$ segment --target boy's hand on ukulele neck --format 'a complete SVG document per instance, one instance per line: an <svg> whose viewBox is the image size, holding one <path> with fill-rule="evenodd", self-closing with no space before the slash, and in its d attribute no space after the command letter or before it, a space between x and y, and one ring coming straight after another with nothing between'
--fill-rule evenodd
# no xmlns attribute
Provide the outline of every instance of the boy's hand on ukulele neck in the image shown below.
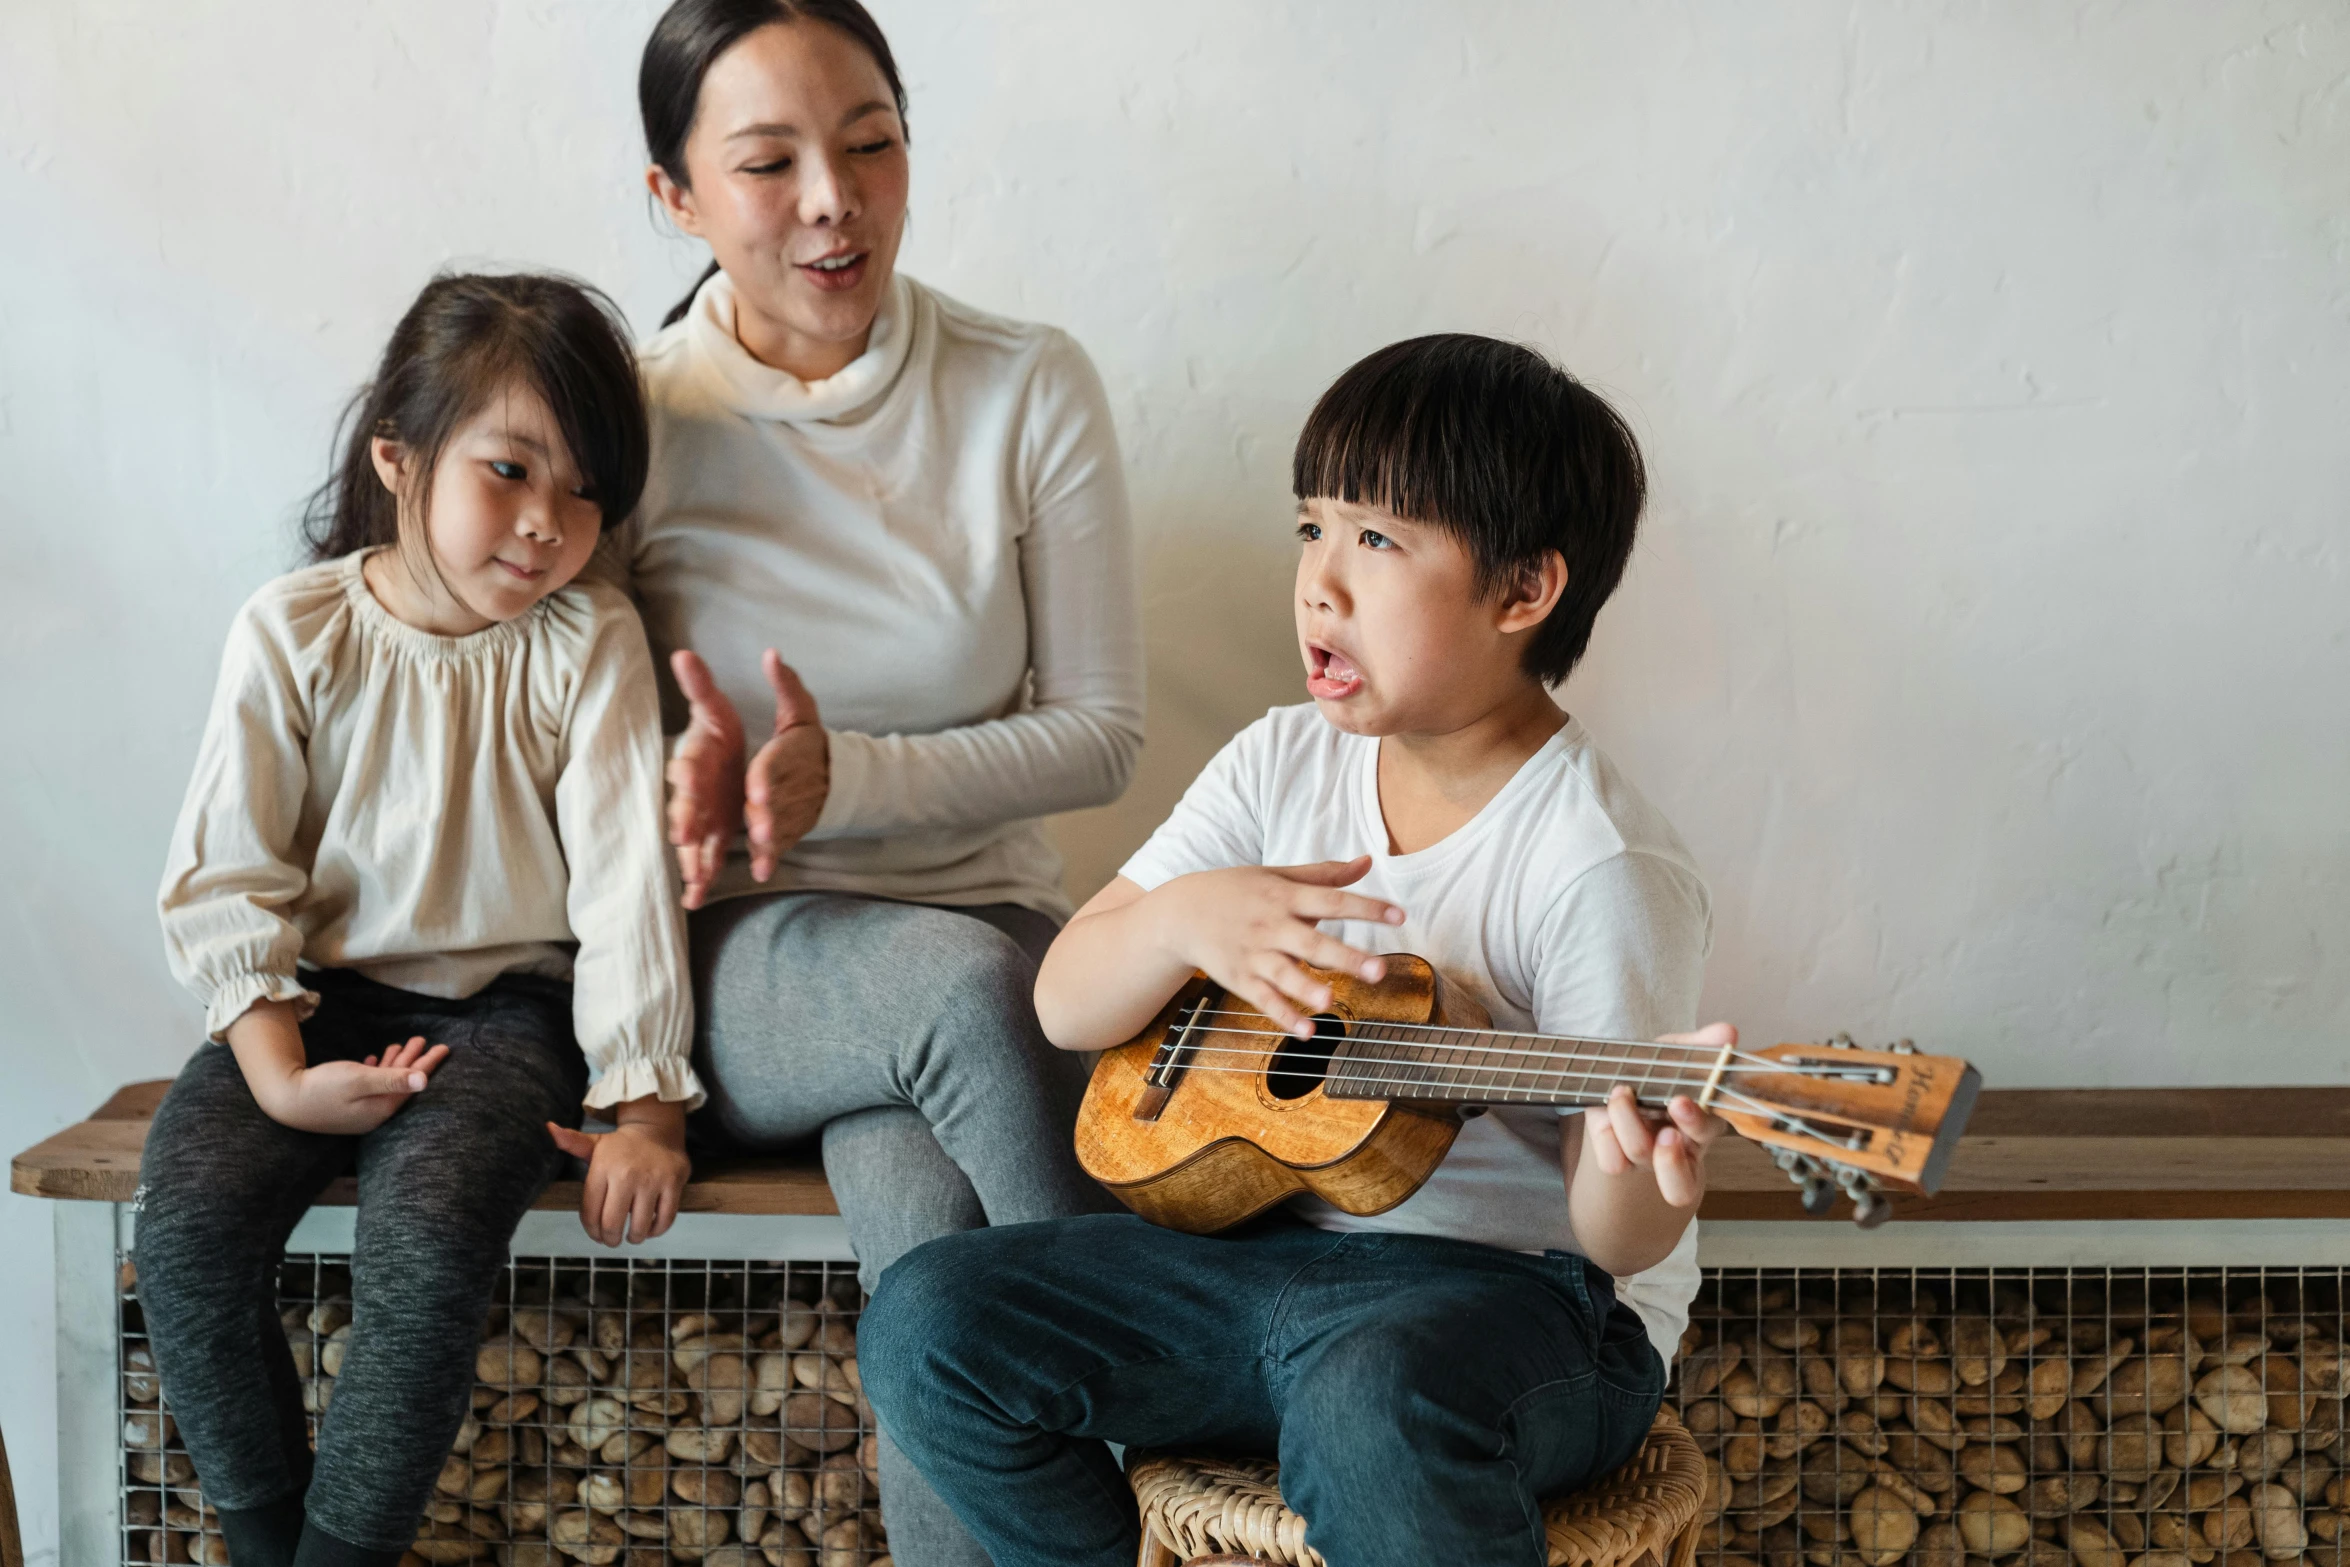
<svg viewBox="0 0 2350 1567"><path fill-rule="evenodd" d="M626 1241L644 1242L669 1231L692 1167L684 1146L684 1105L648 1097L614 1106L616 1129L609 1133L587 1133L547 1122L550 1137L563 1152L588 1163L581 1199L580 1218L585 1233L603 1245L615 1247Z"/></svg>
<svg viewBox="0 0 2350 1567"><path fill-rule="evenodd" d="M1385 901L1341 890L1369 871L1370 855L1349 861L1278 867L1243 867L1194 873L1168 881L1154 894L1160 945L1183 963L1206 973L1230 994L1247 1002L1284 1030L1305 1038L1313 1035L1312 1015L1327 1010L1334 998L1330 987L1306 972L1303 964L1350 973L1372 983L1384 976L1384 961L1321 931L1318 922L1338 920L1401 926L1405 911Z"/></svg>
<svg viewBox="0 0 2350 1567"><path fill-rule="evenodd" d="M449 1056L449 1046L430 1045L420 1036L359 1062L331 1061L300 1068L279 1081L262 1108L276 1120L295 1129L331 1135L361 1135L381 1125L425 1087L432 1072Z"/></svg>
<svg viewBox="0 0 2350 1567"><path fill-rule="evenodd" d="M1697 1207L1706 1193L1705 1152L1728 1128L1728 1123L1702 1109L1687 1095L1674 1096L1660 1119L1638 1104L1630 1087L1620 1084L1612 1089L1606 1102L1584 1111L1586 1148L1602 1173L1615 1177L1636 1168L1652 1170L1659 1194L1671 1208L1687 1210ZM1705 1045L1716 1048L1735 1041L1735 1032L1728 1024L1714 1024L1696 1033L1662 1036L1662 1042Z"/></svg>

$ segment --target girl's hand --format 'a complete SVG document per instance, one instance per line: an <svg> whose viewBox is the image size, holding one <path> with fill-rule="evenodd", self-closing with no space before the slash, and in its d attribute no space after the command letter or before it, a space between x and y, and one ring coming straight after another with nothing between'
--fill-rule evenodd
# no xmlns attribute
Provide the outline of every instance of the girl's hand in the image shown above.
<svg viewBox="0 0 2350 1567"><path fill-rule="evenodd" d="M816 702L793 671L771 647L764 655L763 669L777 699L774 735L751 760L745 783L745 814L754 880L764 883L772 874L777 860L816 825L829 793L829 737L819 718Z"/></svg>
<svg viewBox="0 0 2350 1567"><path fill-rule="evenodd" d="M579 1211L582 1227L590 1237L607 1246L647 1241L669 1231L692 1168L684 1147L683 1104L647 1098L616 1106L617 1127L612 1133L592 1134L546 1123L552 1139L563 1152L589 1163Z"/></svg>
<svg viewBox="0 0 2350 1567"><path fill-rule="evenodd" d="M665 770L669 786L668 837L678 856L686 909L698 908L723 864L727 847L743 822L744 782L744 736L740 719L697 653L680 649L671 656L671 669L689 705L689 723Z"/></svg>
<svg viewBox="0 0 2350 1567"><path fill-rule="evenodd" d="M1187 967L1198 968L1289 1033L1311 1037L1311 1017L1331 1005L1331 988L1305 972L1302 964L1350 972L1375 983L1385 972L1382 958L1349 946L1318 928L1330 919L1400 926L1406 914L1395 904L1339 890L1364 876L1371 863L1367 854L1350 861L1279 867L1242 867L1194 873L1172 879L1152 894L1160 945Z"/></svg>
<svg viewBox="0 0 2350 1567"><path fill-rule="evenodd" d="M1611 1090L1607 1103L1585 1110L1585 1138L1590 1154L1603 1174L1620 1175L1635 1167L1653 1169L1659 1194L1671 1208L1686 1210L1697 1208L1706 1193L1705 1153L1729 1126L1724 1120L1701 1109L1689 1095L1676 1096L1669 1102L1663 1123L1654 1123L1636 1102L1630 1087L1620 1084ZM1714 1025L1696 1035L1666 1036L1666 1042L1718 1045L1726 1041L1715 1033L1728 1025Z"/></svg>
<svg viewBox="0 0 2350 1567"><path fill-rule="evenodd" d="M273 1104L264 1100L263 1109L279 1122L296 1129L332 1135L361 1135L381 1125L425 1087L431 1073L449 1056L449 1046L430 1045L420 1036L359 1062L333 1061L304 1067L280 1082Z"/></svg>

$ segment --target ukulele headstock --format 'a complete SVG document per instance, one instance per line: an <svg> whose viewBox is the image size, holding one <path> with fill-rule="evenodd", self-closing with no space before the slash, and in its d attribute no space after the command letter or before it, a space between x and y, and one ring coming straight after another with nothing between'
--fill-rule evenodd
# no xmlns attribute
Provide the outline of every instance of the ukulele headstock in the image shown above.
<svg viewBox="0 0 2350 1567"><path fill-rule="evenodd" d="M1742 1135L1773 1150L1774 1162L1804 1189L1805 1210L1817 1214L1830 1210L1840 1189L1853 1197L1856 1222L1872 1228L1891 1214L1886 1190L1931 1195L1939 1188L1980 1088L1979 1073L1960 1058L1919 1053L1908 1040L1883 1049L1863 1049L1841 1034L1825 1044L1784 1043L1751 1052L1780 1070L1755 1063L1727 1074L1711 1107Z"/></svg>

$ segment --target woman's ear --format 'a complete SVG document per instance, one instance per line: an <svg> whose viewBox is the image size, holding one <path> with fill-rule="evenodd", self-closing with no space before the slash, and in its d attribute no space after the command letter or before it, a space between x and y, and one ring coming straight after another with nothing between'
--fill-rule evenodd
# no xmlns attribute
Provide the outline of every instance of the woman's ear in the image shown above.
<svg viewBox="0 0 2350 1567"><path fill-rule="evenodd" d="M387 436L377 435L370 440L370 455L375 470L384 487L395 496L400 495L405 469L405 450L400 443Z"/></svg>
<svg viewBox="0 0 2350 1567"><path fill-rule="evenodd" d="M648 166L645 177L648 188L674 226L691 236L702 237L691 189L675 181L666 170L657 163Z"/></svg>
<svg viewBox="0 0 2350 1567"><path fill-rule="evenodd" d="M1568 582L1568 569L1561 553L1555 550L1546 553L1539 561L1524 568L1515 583L1503 596L1498 606L1497 629L1506 634L1527 630L1542 623L1556 605Z"/></svg>

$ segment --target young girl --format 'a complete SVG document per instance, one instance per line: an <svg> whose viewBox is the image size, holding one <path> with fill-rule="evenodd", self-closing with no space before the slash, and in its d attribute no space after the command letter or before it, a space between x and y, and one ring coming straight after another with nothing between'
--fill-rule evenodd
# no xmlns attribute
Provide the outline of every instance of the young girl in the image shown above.
<svg viewBox="0 0 2350 1567"><path fill-rule="evenodd" d="M265 586L238 613L159 899L170 964L205 1005L208 1036L159 1108L146 1147L135 1260L145 1320L180 1430L237 1567L392 1564L405 1548L469 1404L477 1339L516 1224L567 1152L590 1159L581 1222L606 1245L666 1230L687 1175L682 1119L703 1096L690 1065L690 998L662 834L662 747L654 676L637 616L615 589L575 580L606 526L630 513L647 474L648 433L632 356L608 301L559 278L444 276L404 316L353 413L339 468L311 509L312 565ZM355 1167L359 1184L349 1348L312 1459L294 1366L277 1322L273 1278L288 1233L325 1183ZM585 1103L619 1128L592 1140L578 1131Z"/></svg>

